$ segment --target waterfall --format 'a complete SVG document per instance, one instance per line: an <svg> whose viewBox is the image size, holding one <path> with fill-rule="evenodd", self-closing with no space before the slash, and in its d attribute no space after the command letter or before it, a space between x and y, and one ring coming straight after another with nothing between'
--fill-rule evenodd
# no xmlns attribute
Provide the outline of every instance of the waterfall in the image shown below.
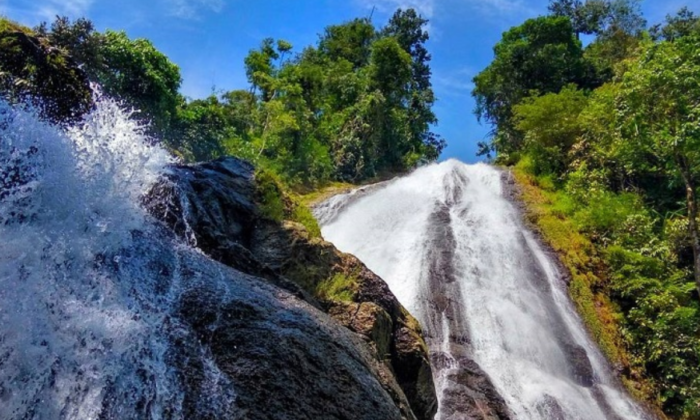
<svg viewBox="0 0 700 420"><path fill-rule="evenodd" d="M458 373L473 360L486 374L506 404L512 418L552 420L646 419L650 418L618 385L605 359L589 337L567 296L566 285L557 266L522 223L518 212L505 196L500 171L485 164L468 165L452 160L419 169L408 176L386 183L380 187L336 196L319 206L315 212L321 222L323 236L343 251L354 254L385 280L403 305L421 321L434 365L434 373L439 401L438 419L470 418L459 412L455 392L460 386Z"/></svg>
<svg viewBox="0 0 700 420"><path fill-rule="evenodd" d="M193 279L184 285L182 266L198 267L203 274L213 269L202 266L195 251L177 250L183 247L148 217L140 205L141 198L157 180L171 160L114 101L103 99L98 102L93 112L75 127L63 128L41 121L36 111L0 102L0 419L184 419L183 376L175 369L185 351L172 343L189 341L189 332L176 315L180 295L199 280ZM201 386L211 394L202 400L199 419L233 412L234 391L225 382L203 347L193 346L187 358L201 363ZM226 295L222 284L218 295Z"/></svg>

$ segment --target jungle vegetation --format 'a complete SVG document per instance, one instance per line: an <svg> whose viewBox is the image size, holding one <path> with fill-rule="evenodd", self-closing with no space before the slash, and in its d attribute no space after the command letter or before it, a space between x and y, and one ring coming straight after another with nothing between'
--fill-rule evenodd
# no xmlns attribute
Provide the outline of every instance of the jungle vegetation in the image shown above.
<svg viewBox="0 0 700 420"><path fill-rule="evenodd" d="M492 127L491 137L480 145L481 152L501 164L513 166L529 208L529 216L572 272L570 291L587 325L613 363L620 369L630 390L658 404L671 418L700 419L700 239L697 200L700 165L700 18L686 7L662 23L648 27L636 0L551 0L548 15L529 20L507 31L494 49L494 61L474 78L477 116Z"/></svg>

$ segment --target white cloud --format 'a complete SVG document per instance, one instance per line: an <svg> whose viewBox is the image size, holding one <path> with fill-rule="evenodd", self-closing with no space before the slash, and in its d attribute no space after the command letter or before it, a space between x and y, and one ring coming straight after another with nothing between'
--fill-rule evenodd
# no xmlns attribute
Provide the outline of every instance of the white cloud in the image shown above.
<svg viewBox="0 0 700 420"><path fill-rule="evenodd" d="M463 67L455 70L434 74L432 79L436 92L440 96L469 96L474 87L472 80L475 74L474 68L469 67Z"/></svg>
<svg viewBox="0 0 700 420"><path fill-rule="evenodd" d="M52 21L57 16L67 16L74 19L85 16L95 0L41 0L34 2L32 9L18 8L20 14L28 17L32 21L37 19L41 20ZM0 11L7 9L5 6L6 2L0 0Z"/></svg>
<svg viewBox="0 0 700 420"><path fill-rule="evenodd" d="M218 13L225 7L225 0L167 0L167 7L169 7L170 14L180 18L189 19L197 19L202 11L210 11Z"/></svg>

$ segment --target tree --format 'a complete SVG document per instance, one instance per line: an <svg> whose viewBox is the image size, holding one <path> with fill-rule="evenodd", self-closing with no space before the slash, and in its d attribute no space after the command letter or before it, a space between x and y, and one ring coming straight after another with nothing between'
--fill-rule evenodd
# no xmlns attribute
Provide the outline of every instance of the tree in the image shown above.
<svg viewBox="0 0 700 420"><path fill-rule="evenodd" d="M644 19L641 11L640 0L609 0L609 9L608 14L605 19L605 23L600 35L604 37L610 36L618 32L622 32L634 36L640 36L646 28L646 20Z"/></svg>
<svg viewBox="0 0 700 420"><path fill-rule="evenodd" d="M550 93L542 96L525 98L521 103L514 106L514 115L516 123L516 128L524 134L525 140L524 148L534 159L537 163L536 174L544 173L560 175L568 168L569 160L569 151L582 132L582 128L578 120L579 115L587 105L588 99L584 92L577 89L575 85L569 85L557 93Z"/></svg>
<svg viewBox="0 0 700 420"><path fill-rule="evenodd" d="M565 86L572 83L584 88L590 87L589 65L584 61L581 43L574 35L570 19L563 17L548 16L528 20L523 25L512 28L504 34L501 40L494 48L495 57L493 62L474 78L475 87L472 93L477 103L475 114L495 127L494 138L490 147L503 156L519 150L522 145L522 136L514 125L512 107L535 90L540 94L558 92Z"/></svg>
<svg viewBox="0 0 700 420"><path fill-rule="evenodd" d="M431 82L431 69L429 64L431 57L424 44L429 40L429 33L423 29L428 22L413 9L404 10L400 9L394 13L387 26L381 31L384 36L395 37L401 47L412 57L412 76L409 86L409 114L411 142L417 147L426 148L428 155L438 157L444 146L444 141L429 130L431 124L437 124L437 119L432 110L435 98Z"/></svg>
<svg viewBox="0 0 700 420"><path fill-rule="evenodd" d="M667 15L665 19L665 25L658 24L653 26L650 30L652 37L657 40L661 40L672 41L676 39L696 33L700 33L700 17L696 16L691 10L686 7L681 8L675 16Z"/></svg>
<svg viewBox="0 0 700 420"><path fill-rule="evenodd" d="M51 23L50 30L46 22L42 22L35 30L37 34L48 39L51 44L64 50L79 64L93 81L97 81L98 74L104 67L102 52L105 41L103 35L96 31L92 22L84 18L80 18L73 22L67 17L57 16L55 21Z"/></svg>
<svg viewBox="0 0 700 420"><path fill-rule="evenodd" d="M216 158L224 154L223 146L224 140L233 134L225 109L216 96L212 95L206 99L193 101L182 105L178 110L176 144L173 144L179 155L189 161L203 161Z"/></svg>
<svg viewBox="0 0 700 420"><path fill-rule="evenodd" d="M373 88L380 92L384 99L385 111L376 116L375 126L381 130L382 141L380 147L383 152L383 164L394 170L405 169L402 159L410 150L410 132L407 115L403 107L407 99L409 83L412 75L412 63L410 55L401 47L396 39L391 36L377 40L372 46L370 76Z"/></svg>
<svg viewBox="0 0 700 420"><path fill-rule="evenodd" d="M609 4L603 0L587 0L585 3L580 0L551 0L548 8L552 15L568 17L572 23L572 27L576 35L577 39L580 38L580 34L591 34L598 33L601 29L604 18L609 14Z"/></svg>
<svg viewBox="0 0 700 420"><path fill-rule="evenodd" d="M605 37L611 36L620 31L633 36L639 36L646 26L646 22L642 17L639 0L588 0L584 2L580 0L550 0L549 9L554 16L563 16L570 19L575 33L578 39L579 34L594 34Z"/></svg>
<svg viewBox="0 0 700 420"><path fill-rule="evenodd" d="M98 69L97 78L106 93L123 99L136 108L142 118L152 120L153 128L159 133L166 133L169 129L176 112L177 107L181 100L178 90L181 83L181 78L178 66L174 64L149 41L145 39L138 39L132 40L122 31L118 32L107 30L104 35L104 45L101 51L104 68Z"/></svg>
<svg viewBox="0 0 700 420"><path fill-rule="evenodd" d="M260 89L262 100L266 102L271 100L274 94L273 86L273 80L275 69L273 61L279 58L279 54L274 47L274 40L271 38L265 38L258 50L251 50L245 60L246 75L254 91Z"/></svg>
<svg viewBox="0 0 700 420"><path fill-rule="evenodd" d="M689 231L694 257L694 274L696 286L700 294L700 233L698 229L697 186L700 173L700 82L697 76L700 72L700 36L688 36L677 40L648 46L644 54L630 68L623 78L621 93L618 98L618 110L623 130L624 145L634 157L642 153L649 155L652 159L645 161L635 158L632 163L638 165L649 165L655 170L664 172L681 183L685 189Z"/></svg>
<svg viewBox="0 0 700 420"><path fill-rule="evenodd" d="M30 29L0 17L0 92L4 99L12 101L33 101L43 116L55 122L73 122L80 119L82 115L90 110L92 105L92 94L88 79L85 74L64 50L53 47L43 39L35 36Z"/></svg>
<svg viewBox="0 0 700 420"><path fill-rule="evenodd" d="M87 74L90 80L99 84L106 94L122 99L129 105L136 108L138 117L152 122L151 128L154 134L163 135L167 133L175 117L177 107L181 100L178 91L181 81L179 68L174 64L149 41L145 39L132 40L123 32L107 31L103 34L95 31L94 26L89 20L82 18L72 22L66 17L57 17L48 30L46 22L38 26L37 31L49 40L52 44L69 53Z"/></svg>
<svg viewBox="0 0 700 420"><path fill-rule="evenodd" d="M346 60L352 63L354 70L368 65L371 52L371 46L376 37L376 31L369 19L355 19L344 24L331 26L327 27L319 43L318 50L323 56L332 61Z"/></svg>

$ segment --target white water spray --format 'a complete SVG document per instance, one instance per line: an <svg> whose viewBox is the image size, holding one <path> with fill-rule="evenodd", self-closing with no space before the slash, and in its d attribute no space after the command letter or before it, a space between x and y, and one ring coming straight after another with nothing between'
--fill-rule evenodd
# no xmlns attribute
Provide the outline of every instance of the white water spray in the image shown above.
<svg viewBox="0 0 700 420"><path fill-rule="evenodd" d="M0 101L0 419L182 419L183 385L173 366L172 341L183 329L172 316L181 288L178 277L177 243L162 236L162 249L155 245L158 228L139 205L142 197L163 172L172 158L143 134L143 130L114 102L103 98L79 126L65 130L39 120L35 112ZM212 396L206 410L226 412L234 397L231 387ZM222 385L219 373L204 371L204 386ZM205 366L209 356L201 355Z"/></svg>
<svg viewBox="0 0 700 420"><path fill-rule="evenodd" d="M520 221L518 213L504 196L500 171L483 164L467 165L453 160L420 169L379 189L335 197L316 210L324 237L343 251L355 254L374 271L385 279L402 304L421 321L433 357L443 361L434 371L440 405L437 419L466 418L452 408L448 397L454 394L452 381L464 357L475 361L488 376L515 419L561 420L642 419L650 418L617 385L604 358L586 333L567 296L566 287L557 268Z"/></svg>

